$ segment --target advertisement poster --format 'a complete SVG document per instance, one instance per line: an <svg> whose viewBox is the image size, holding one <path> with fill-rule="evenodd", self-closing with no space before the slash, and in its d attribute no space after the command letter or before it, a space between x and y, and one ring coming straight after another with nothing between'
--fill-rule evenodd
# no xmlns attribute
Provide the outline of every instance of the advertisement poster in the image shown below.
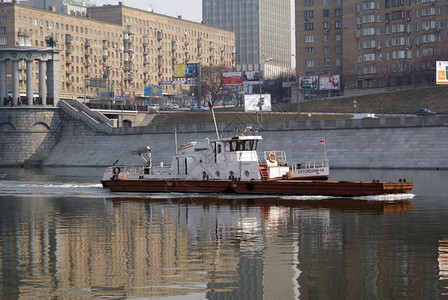
<svg viewBox="0 0 448 300"><path fill-rule="evenodd" d="M306 77L300 77L299 80L299 89L302 91L315 91L318 89L319 77L320 76L308 76Z"/></svg>
<svg viewBox="0 0 448 300"><path fill-rule="evenodd" d="M144 89L144 96L162 96L163 94L163 89L161 85L156 85L158 86L145 86Z"/></svg>
<svg viewBox="0 0 448 300"><path fill-rule="evenodd" d="M444 85L448 84L448 62L446 61L437 61L436 64L436 84L439 85Z"/></svg>
<svg viewBox="0 0 448 300"><path fill-rule="evenodd" d="M243 82L253 81L257 81L257 82L261 80L261 76L260 71L243 71Z"/></svg>
<svg viewBox="0 0 448 300"><path fill-rule="evenodd" d="M247 112L260 112L260 104L261 106L261 111L266 112L264 111L269 112L272 110L271 101L271 95L269 94L252 94L248 95L244 95L244 111Z"/></svg>
<svg viewBox="0 0 448 300"><path fill-rule="evenodd" d="M196 78L198 75L198 69L199 67L197 63L190 63L186 64L175 64L174 67L174 77L177 78Z"/></svg>
<svg viewBox="0 0 448 300"><path fill-rule="evenodd" d="M105 88L97 87L94 91L94 97L99 98L114 98L114 87Z"/></svg>
<svg viewBox="0 0 448 300"><path fill-rule="evenodd" d="M241 85L242 83L242 77L241 72L224 72L222 76L222 84L225 85Z"/></svg>
<svg viewBox="0 0 448 300"><path fill-rule="evenodd" d="M340 90L340 75L320 75L319 78L319 88L321 91L325 91Z"/></svg>

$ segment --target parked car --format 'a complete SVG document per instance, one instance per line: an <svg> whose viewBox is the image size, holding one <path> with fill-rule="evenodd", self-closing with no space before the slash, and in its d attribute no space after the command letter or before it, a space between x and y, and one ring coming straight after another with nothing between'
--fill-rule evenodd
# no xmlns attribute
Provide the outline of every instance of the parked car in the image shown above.
<svg viewBox="0 0 448 300"><path fill-rule="evenodd" d="M414 112L415 115L420 116L431 116L436 114L436 113L428 109L425 108L421 108Z"/></svg>
<svg viewBox="0 0 448 300"><path fill-rule="evenodd" d="M167 111L171 110L171 109L170 105L161 105L159 109L159 111Z"/></svg>
<svg viewBox="0 0 448 300"><path fill-rule="evenodd" d="M153 111L158 112L160 108L159 104L151 104L150 107L150 111Z"/></svg>
<svg viewBox="0 0 448 300"><path fill-rule="evenodd" d="M202 112L209 111L209 108L208 108L204 106L194 106L190 109L193 111L198 112Z"/></svg>
<svg viewBox="0 0 448 300"><path fill-rule="evenodd" d="M170 104L170 109L175 110L179 109L179 105L175 103L171 103L173 104Z"/></svg>

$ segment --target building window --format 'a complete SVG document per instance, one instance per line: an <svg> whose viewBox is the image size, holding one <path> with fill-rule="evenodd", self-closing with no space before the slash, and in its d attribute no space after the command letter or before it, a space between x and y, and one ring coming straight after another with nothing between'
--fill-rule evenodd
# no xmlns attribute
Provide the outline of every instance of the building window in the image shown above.
<svg viewBox="0 0 448 300"><path fill-rule="evenodd" d="M325 67L329 67L330 65L330 59L324 59L324 65Z"/></svg>
<svg viewBox="0 0 448 300"><path fill-rule="evenodd" d="M330 47L329 46L325 46L324 49L324 54L328 54L326 55L330 54Z"/></svg>
<svg viewBox="0 0 448 300"><path fill-rule="evenodd" d="M0 23L5 23L6 21L6 16L4 15L0 15Z"/></svg>
<svg viewBox="0 0 448 300"><path fill-rule="evenodd" d="M310 54L314 54L314 47L306 47L305 50L305 54L310 55Z"/></svg>
<svg viewBox="0 0 448 300"><path fill-rule="evenodd" d="M305 23L305 30L314 30L314 23Z"/></svg>
<svg viewBox="0 0 448 300"><path fill-rule="evenodd" d="M305 34L305 42L314 42L314 35L307 34L306 36Z"/></svg>
<svg viewBox="0 0 448 300"><path fill-rule="evenodd" d="M336 46L335 49L335 53L337 54L341 54L342 52L342 46Z"/></svg>
<svg viewBox="0 0 448 300"><path fill-rule="evenodd" d="M375 5L374 1L366 1L368 2L363 2L362 5L362 10L371 10L375 9Z"/></svg>
<svg viewBox="0 0 448 300"><path fill-rule="evenodd" d="M337 29L341 29L342 27L342 22L340 21L336 21L335 24L335 28Z"/></svg>
<svg viewBox="0 0 448 300"><path fill-rule="evenodd" d="M367 27L369 28L364 28L362 29L363 33L363 36L368 36L375 35L375 28L373 27Z"/></svg>
<svg viewBox="0 0 448 300"><path fill-rule="evenodd" d="M391 6L394 7L400 6L404 6L404 0L391 0Z"/></svg>
<svg viewBox="0 0 448 300"><path fill-rule="evenodd" d="M0 45L7 45L7 40L4 36L3 38L0 38Z"/></svg>
<svg viewBox="0 0 448 300"><path fill-rule="evenodd" d="M306 67L314 67L314 60L312 59L309 59L305 60Z"/></svg>
<svg viewBox="0 0 448 300"><path fill-rule="evenodd" d="M329 0L323 0L323 5L329 5Z"/></svg>
<svg viewBox="0 0 448 300"><path fill-rule="evenodd" d="M422 14L423 18L425 16L431 16L435 15L435 7L425 7L427 8L422 8Z"/></svg>
<svg viewBox="0 0 448 300"><path fill-rule="evenodd" d="M330 23L328 22L323 22L323 29L329 29L330 27Z"/></svg>
<svg viewBox="0 0 448 300"><path fill-rule="evenodd" d="M305 0L305 6L313 6L314 5L313 1L315 0Z"/></svg>
<svg viewBox="0 0 448 300"><path fill-rule="evenodd" d="M339 9L335 9L334 12L334 16L336 17L340 17L341 15L341 9L337 8Z"/></svg>
<svg viewBox="0 0 448 300"><path fill-rule="evenodd" d="M392 20L395 20L404 19L404 11L393 11L392 14Z"/></svg>
<svg viewBox="0 0 448 300"><path fill-rule="evenodd" d="M314 14L313 12L315 11L311 10L306 10L305 13L305 20L310 20L308 19L314 18Z"/></svg>
<svg viewBox="0 0 448 300"><path fill-rule="evenodd" d="M339 34L335 34L335 40L337 41L341 41L342 37L342 35L338 33Z"/></svg>
<svg viewBox="0 0 448 300"><path fill-rule="evenodd" d="M327 42L329 41L329 34L324 34L323 37L324 37L324 41Z"/></svg>
<svg viewBox="0 0 448 300"><path fill-rule="evenodd" d="M323 12L323 17L329 17L329 10L328 9L324 9Z"/></svg>

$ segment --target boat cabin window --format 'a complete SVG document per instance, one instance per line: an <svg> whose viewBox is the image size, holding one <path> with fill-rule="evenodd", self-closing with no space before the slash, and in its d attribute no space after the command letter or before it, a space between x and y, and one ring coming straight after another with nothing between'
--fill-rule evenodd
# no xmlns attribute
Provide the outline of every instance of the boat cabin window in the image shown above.
<svg viewBox="0 0 448 300"><path fill-rule="evenodd" d="M231 140L233 141L229 141L225 142L225 150L226 152L243 151L252 151L256 150L258 144L258 140Z"/></svg>

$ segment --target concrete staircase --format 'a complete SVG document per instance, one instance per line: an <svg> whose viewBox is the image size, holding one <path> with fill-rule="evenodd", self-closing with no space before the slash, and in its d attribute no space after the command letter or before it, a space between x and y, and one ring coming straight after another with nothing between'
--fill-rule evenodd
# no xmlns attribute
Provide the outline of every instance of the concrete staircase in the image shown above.
<svg viewBox="0 0 448 300"><path fill-rule="evenodd" d="M68 114L73 118L81 121L95 131L99 133L104 133L111 134L113 127L113 121L108 118L102 114L98 112L92 110L82 103L76 100L71 99L59 100L59 105L62 110Z"/></svg>

